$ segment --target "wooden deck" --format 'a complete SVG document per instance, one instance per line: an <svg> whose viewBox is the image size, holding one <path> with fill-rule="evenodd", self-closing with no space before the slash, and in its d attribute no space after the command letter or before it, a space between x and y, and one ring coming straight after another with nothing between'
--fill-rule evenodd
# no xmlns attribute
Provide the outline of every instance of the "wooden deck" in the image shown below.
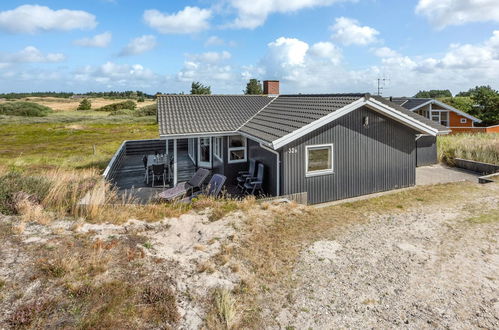
<svg viewBox="0 0 499 330"><path fill-rule="evenodd" d="M118 188L120 195L132 195L137 202L144 203L148 202L158 193L164 190L160 182L156 182L157 187L153 187L150 180L148 185L144 178L145 171L142 159L144 155L125 155L121 165L116 174L114 180L114 185ZM177 154L178 160L178 182L181 182L190 180L196 171L196 167L188 155L186 150L178 150ZM166 188L172 187L173 183L172 181L166 183Z"/></svg>

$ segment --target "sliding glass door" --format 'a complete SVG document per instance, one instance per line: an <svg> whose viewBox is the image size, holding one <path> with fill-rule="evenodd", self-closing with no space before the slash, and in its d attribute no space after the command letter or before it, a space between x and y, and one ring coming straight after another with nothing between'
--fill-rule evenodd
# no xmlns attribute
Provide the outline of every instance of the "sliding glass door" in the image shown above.
<svg viewBox="0 0 499 330"><path fill-rule="evenodd" d="M211 160L212 162L211 155L211 138L207 137L208 138L204 137L203 138L199 138L198 143L198 166L200 167L211 168Z"/></svg>
<svg viewBox="0 0 499 330"><path fill-rule="evenodd" d="M189 138L188 141L188 154L193 163L196 163L195 158L195 138Z"/></svg>

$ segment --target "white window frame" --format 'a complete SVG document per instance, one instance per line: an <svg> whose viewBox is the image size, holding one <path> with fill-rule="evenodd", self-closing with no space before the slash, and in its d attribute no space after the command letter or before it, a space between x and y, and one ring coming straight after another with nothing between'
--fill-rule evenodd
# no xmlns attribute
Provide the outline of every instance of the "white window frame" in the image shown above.
<svg viewBox="0 0 499 330"><path fill-rule="evenodd" d="M223 162L223 137L214 137L213 140L213 153L214 155L218 160Z"/></svg>
<svg viewBox="0 0 499 330"><path fill-rule="evenodd" d="M309 145L305 146L305 165L306 177L311 177L316 176L333 174L334 172L334 164L333 162L334 158L333 154L334 150L334 146L331 142L331 144L327 144ZM316 149L319 148L330 148L330 158L331 168L329 169L324 170L308 171L309 149Z"/></svg>
<svg viewBox="0 0 499 330"><path fill-rule="evenodd" d="M466 124L468 119L466 118L460 118L460 123L462 124Z"/></svg>
<svg viewBox="0 0 499 330"><path fill-rule="evenodd" d="M212 161L213 147L212 138L210 137L198 137L197 147L197 157L198 161L197 165L200 167L207 168L212 168ZM201 139L208 139L209 143L209 161L205 162L206 161L201 161Z"/></svg>
<svg viewBox="0 0 499 330"><path fill-rule="evenodd" d="M246 162L247 160L247 138L243 136L240 137L242 137L244 142L244 146L242 147L230 147L230 137L235 136L239 136L237 135L231 135L227 137L227 143L228 149L227 147L228 153L228 158L227 162L230 164L235 163L239 163ZM242 150L244 151L244 158L242 159L236 160L232 160L230 159L231 155L231 151L239 151Z"/></svg>

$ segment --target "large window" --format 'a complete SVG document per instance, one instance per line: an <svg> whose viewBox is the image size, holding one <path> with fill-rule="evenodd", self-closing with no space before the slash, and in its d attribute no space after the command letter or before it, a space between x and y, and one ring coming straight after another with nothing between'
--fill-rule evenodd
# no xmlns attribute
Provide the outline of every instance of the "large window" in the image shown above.
<svg viewBox="0 0 499 330"><path fill-rule="evenodd" d="M442 125L447 127L449 123L448 119L449 115L450 114L446 111L432 111L431 119L436 122L440 123Z"/></svg>
<svg viewBox="0 0 499 330"><path fill-rule="evenodd" d="M222 137L216 137L214 138L213 139L213 152L215 156L216 157L221 161L223 160L223 156Z"/></svg>
<svg viewBox="0 0 499 330"><path fill-rule="evenodd" d="M247 149L246 147L247 141L245 137L238 135L234 136L228 136L228 163L246 162L246 157Z"/></svg>
<svg viewBox="0 0 499 330"><path fill-rule="evenodd" d="M318 145L306 146L306 176L311 176L328 174L333 173L333 144L328 144L326 145Z"/></svg>

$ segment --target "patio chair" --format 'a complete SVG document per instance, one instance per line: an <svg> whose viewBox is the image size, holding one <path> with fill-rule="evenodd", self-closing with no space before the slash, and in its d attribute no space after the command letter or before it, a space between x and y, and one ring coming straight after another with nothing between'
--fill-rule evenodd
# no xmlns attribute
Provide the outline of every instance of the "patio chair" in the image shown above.
<svg viewBox="0 0 499 330"><path fill-rule="evenodd" d="M166 169L165 164L153 164L152 167L152 187L154 187L154 184L157 178L162 178L163 182L163 187L165 187L166 179Z"/></svg>
<svg viewBox="0 0 499 330"><path fill-rule="evenodd" d="M163 200L170 201L184 196L195 189L200 189L203 183L211 171L203 168L199 168L192 178L188 181L179 183L174 187L166 190L158 194L158 198Z"/></svg>
<svg viewBox="0 0 499 330"><path fill-rule="evenodd" d="M249 194L251 190L251 194L255 194L256 190L259 190L262 194L263 190L262 186L263 184L264 170L264 165L260 163L258 166L257 174L256 177L249 177L245 183L244 184L244 192Z"/></svg>
<svg viewBox="0 0 499 330"><path fill-rule="evenodd" d="M188 202L192 201L193 198L198 197L202 195L206 196L215 197L219 195L222 189L227 178L227 177L220 174L214 174L210 180L208 184L207 189L203 191L199 191L195 193L194 193L189 197L185 198L180 201L184 202Z"/></svg>
<svg viewBox="0 0 499 330"><path fill-rule="evenodd" d="M249 177L253 177L255 176L256 164L256 160L250 160L249 162L249 166L248 171L242 171L238 172L238 175L236 179L237 181L237 187L241 189L242 190L244 190L244 184L247 180Z"/></svg>

